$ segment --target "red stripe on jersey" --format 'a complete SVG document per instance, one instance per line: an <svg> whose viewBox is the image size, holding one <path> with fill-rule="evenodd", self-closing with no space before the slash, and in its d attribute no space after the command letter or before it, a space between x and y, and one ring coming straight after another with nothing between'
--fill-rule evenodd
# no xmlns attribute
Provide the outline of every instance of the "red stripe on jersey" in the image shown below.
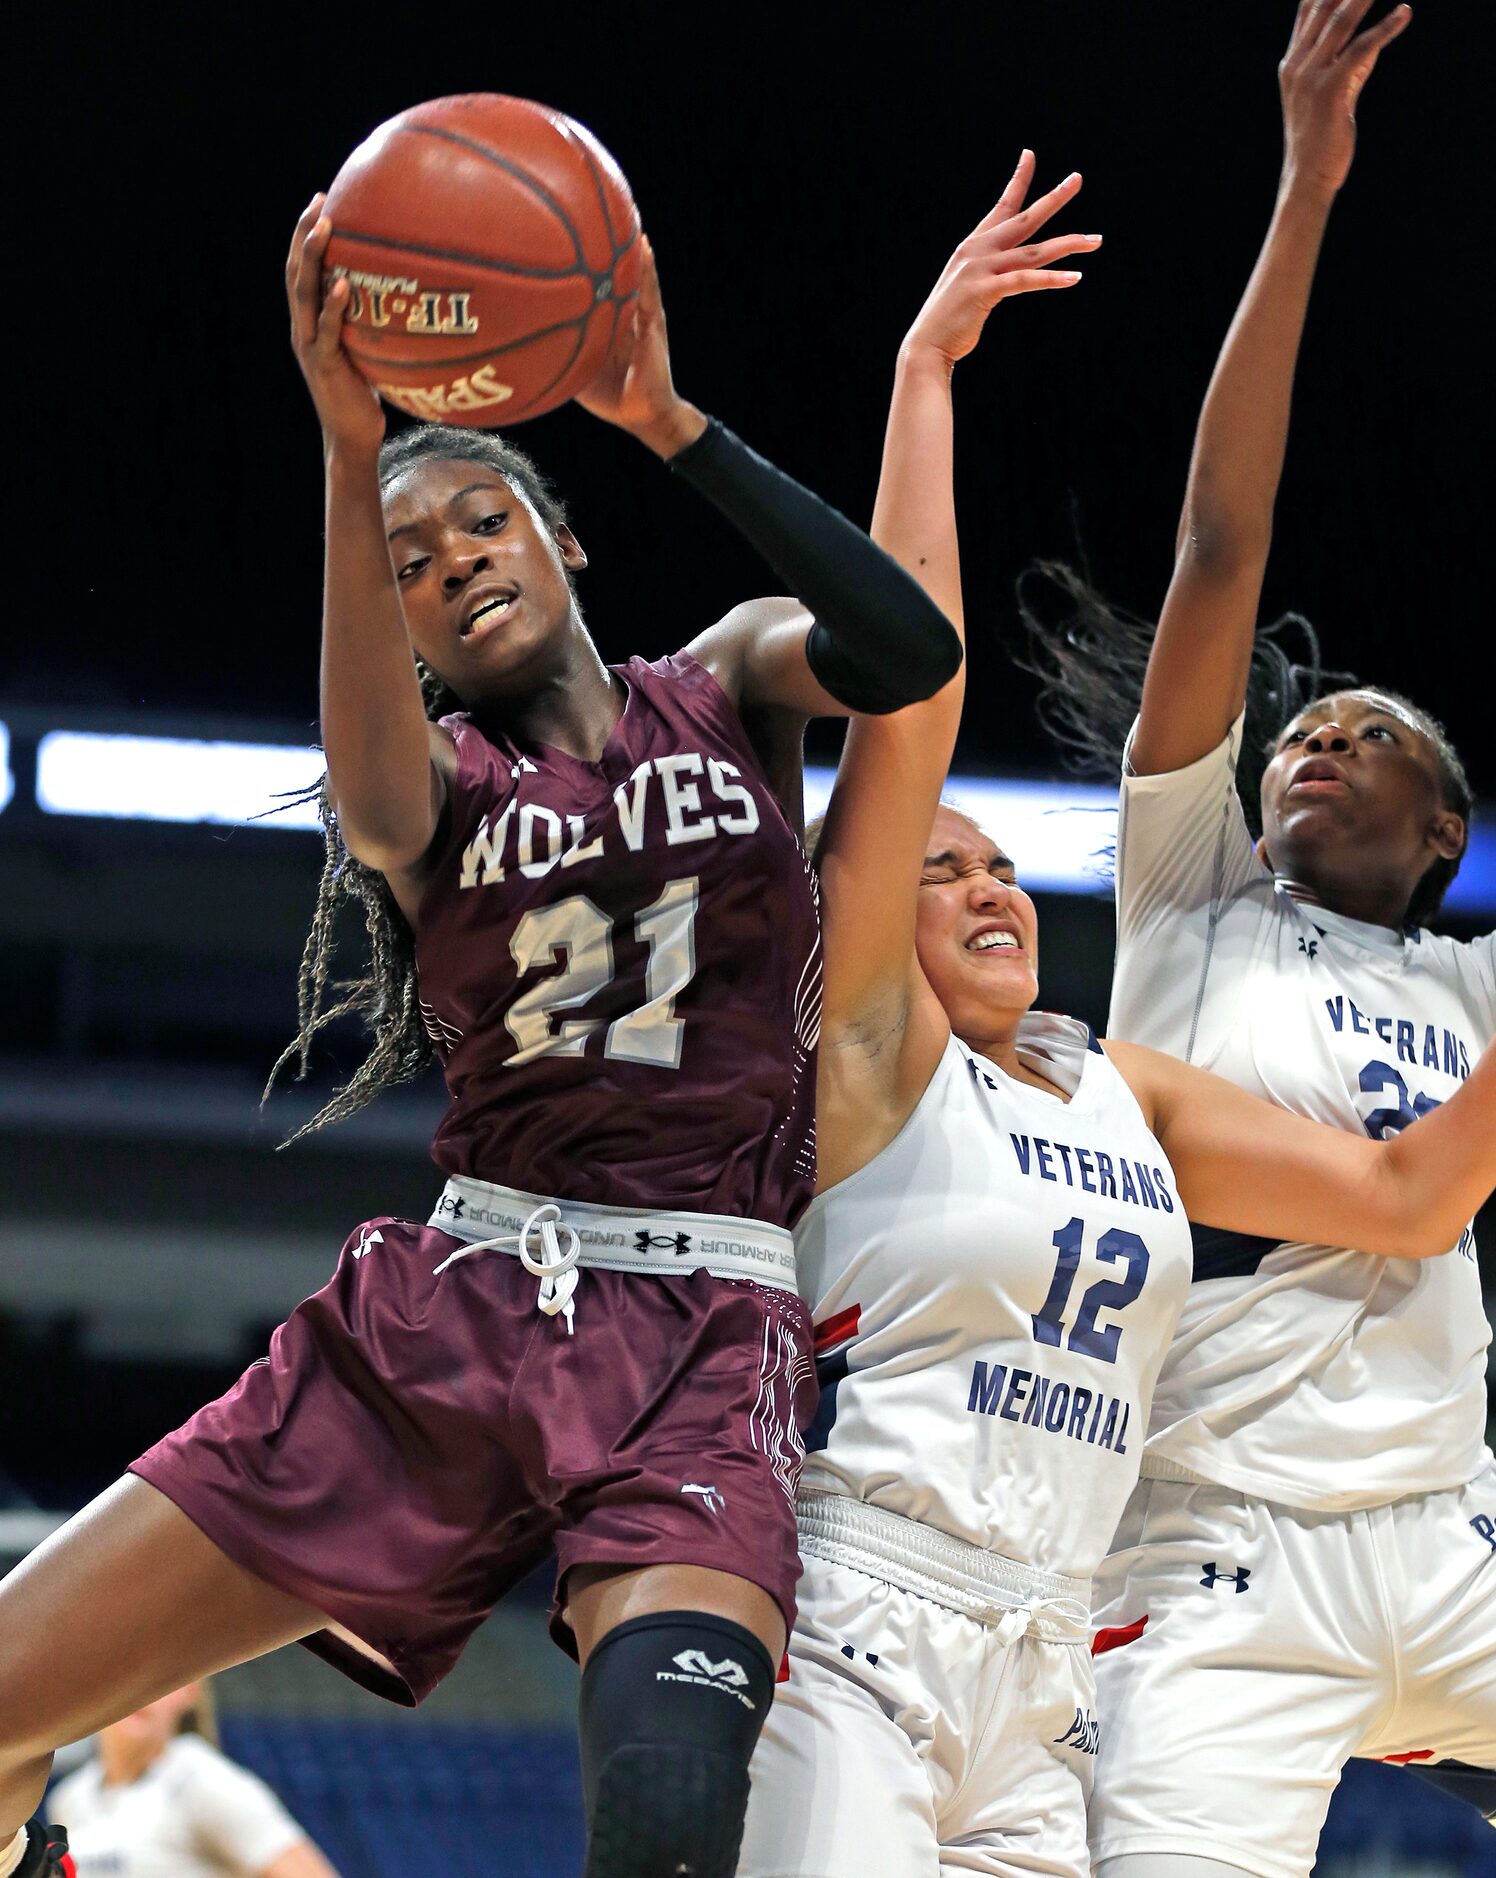
<svg viewBox="0 0 1496 1878"><path fill-rule="evenodd" d="M1093 1657L1135 1641L1143 1634L1150 1617L1146 1614L1130 1625L1100 1629L1094 1636L1091 1648Z"/></svg>
<svg viewBox="0 0 1496 1878"><path fill-rule="evenodd" d="M790 1678L790 1660L786 1649L781 1661L776 1677L776 1683L787 1683Z"/></svg>
<svg viewBox="0 0 1496 1878"><path fill-rule="evenodd" d="M1416 1761L1432 1760L1434 1756L1434 1750L1425 1750L1382 1757L1385 1764L1403 1765Z"/></svg>
<svg viewBox="0 0 1496 1878"><path fill-rule="evenodd" d="M857 1335L860 1321L860 1305L854 1305L837 1313L814 1327L814 1348L817 1355L822 1355L835 1346Z"/></svg>

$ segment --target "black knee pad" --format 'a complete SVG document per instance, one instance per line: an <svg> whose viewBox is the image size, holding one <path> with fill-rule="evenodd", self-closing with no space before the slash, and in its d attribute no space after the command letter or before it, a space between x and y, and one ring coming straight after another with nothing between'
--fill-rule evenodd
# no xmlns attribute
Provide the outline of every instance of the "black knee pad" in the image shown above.
<svg viewBox="0 0 1496 1878"><path fill-rule="evenodd" d="M594 1650L583 1673L580 1700L580 1748L589 1843L584 1878L733 1878L749 1792L748 1764L773 1697L775 1666L765 1648L748 1630L725 1619L679 1610L654 1614L618 1625Z"/></svg>
<svg viewBox="0 0 1496 1878"><path fill-rule="evenodd" d="M1456 1761L1445 1761L1436 1763L1410 1764L1411 1770L1452 1796L1474 1806L1488 1822L1496 1824L1496 1771L1472 1766Z"/></svg>

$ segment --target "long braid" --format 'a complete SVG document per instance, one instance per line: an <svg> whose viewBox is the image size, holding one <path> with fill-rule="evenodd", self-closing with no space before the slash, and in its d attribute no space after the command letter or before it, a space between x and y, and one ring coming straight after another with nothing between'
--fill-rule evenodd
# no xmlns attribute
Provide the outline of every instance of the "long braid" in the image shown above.
<svg viewBox="0 0 1496 1878"><path fill-rule="evenodd" d="M324 863L297 979L297 1033L272 1067L262 1099L267 1099L282 1071L294 1061L296 1081L307 1077L313 1040L327 1027L349 1016L361 1019L372 1034L371 1047L356 1071L312 1118L288 1136L281 1146L363 1109L383 1091L419 1077L433 1059L434 1045L421 1011L413 935L381 873L362 864L346 849L325 774L316 786L288 800L317 800L325 847ZM418 462L429 460L477 461L495 470L535 511L548 531L565 524L565 509L529 458L507 441L484 433L423 424L401 433L385 444L380 457L381 488ZM361 910L368 953L366 973L352 980L332 979L340 913L350 902ZM463 710L462 702L441 677L417 658L416 665L427 718L434 721Z"/></svg>

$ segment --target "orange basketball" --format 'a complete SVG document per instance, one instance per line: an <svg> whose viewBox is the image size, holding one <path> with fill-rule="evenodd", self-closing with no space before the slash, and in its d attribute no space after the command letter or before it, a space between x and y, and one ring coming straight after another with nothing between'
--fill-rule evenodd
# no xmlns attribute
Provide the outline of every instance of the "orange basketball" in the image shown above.
<svg viewBox="0 0 1496 1878"><path fill-rule="evenodd" d="M641 276L640 223L628 184L608 152L581 124L540 104L496 93L437 98L382 123L348 158L332 184L324 212L332 223L323 279L347 276L351 287L343 340L350 358L390 404L422 419L489 428L521 421L561 405L599 373Z"/></svg>

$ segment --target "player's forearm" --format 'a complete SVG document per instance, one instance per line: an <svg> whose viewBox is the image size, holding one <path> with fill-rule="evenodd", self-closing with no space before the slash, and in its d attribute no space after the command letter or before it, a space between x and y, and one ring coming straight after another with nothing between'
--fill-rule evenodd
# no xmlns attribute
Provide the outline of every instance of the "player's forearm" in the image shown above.
<svg viewBox="0 0 1496 1878"><path fill-rule="evenodd" d="M375 465L368 459L330 453L327 460L325 584L321 671L321 723L330 781L345 842L355 855L379 867L411 865L423 854L434 830L429 733L413 656L389 556Z"/></svg>
<svg viewBox="0 0 1496 1878"><path fill-rule="evenodd" d="M1468 1223L1496 1190L1496 1043L1487 1047L1468 1079L1452 1097L1382 1145L1380 1175L1387 1202L1405 1220L1413 1256L1431 1256L1454 1247Z"/></svg>
<svg viewBox="0 0 1496 1878"><path fill-rule="evenodd" d="M1328 204L1284 182L1268 237L1219 357L1200 418L1178 537L1176 563L1146 673L1131 761L1136 774L1153 774L1181 769L1218 745L1244 704L1272 529L1272 516L1285 454L1294 371Z"/></svg>
<svg viewBox="0 0 1496 1878"><path fill-rule="evenodd" d="M932 695L952 678L962 662L961 642L952 624L913 579L843 515L757 454L718 423L710 422L703 436L671 461L671 469L707 497L758 551L790 592L815 616L806 649L813 673L827 692L854 711L889 712Z"/></svg>
<svg viewBox="0 0 1496 1878"><path fill-rule="evenodd" d="M823 1037L833 1067L843 1059L836 1046L864 1046L855 1069L859 1084L897 1079L901 1051L868 1047L871 1040L890 1036L908 1042L907 1017L914 964L915 912L920 865L958 727L964 686L961 671L932 698L895 713L860 718L850 725L822 840L821 873L826 974ZM929 349L904 347L897 365L871 533L873 540L914 576L961 632L962 613L953 489L952 363Z"/></svg>
<svg viewBox="0 0 1496 1878"><path fill-rule="evenodd" d="M1308 303L1330 207L1327 197L1299 185L1285 172L1269 232L1218 359L1199 419L1176 547L1178 554L1205 559L1259 557L1265 564L1288 435L1293 384Z"/></svg>
<svg viewBox="0 0 1496 1878"><path fill-rule="evenodd" d="M886 428L880 476L871 529L871 538L917 580L965 640L954 496L952 364L932 348L905 345L899 356Z"/></svg>

